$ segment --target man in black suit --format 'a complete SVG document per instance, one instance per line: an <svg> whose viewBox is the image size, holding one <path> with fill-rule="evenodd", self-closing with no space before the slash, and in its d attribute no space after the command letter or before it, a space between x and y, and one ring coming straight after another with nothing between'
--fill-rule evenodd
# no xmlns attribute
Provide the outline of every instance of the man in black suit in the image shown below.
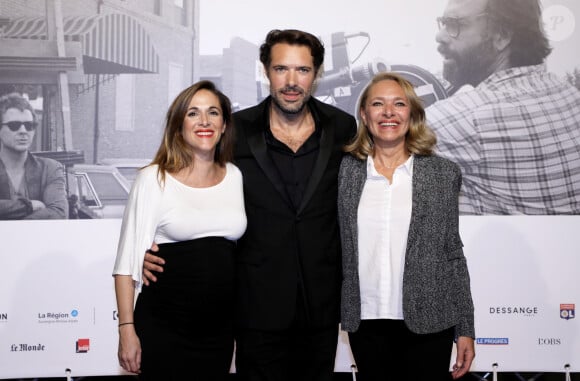
<svg viewBox="0 0 580 381"><path fill-rule="evenodd" d="M270 82L270 96L258 105L234 114L237 139L234 161L244 176L244 196L248 223L246 232L238 242L237 265L237 301L236 371L241 380L295 380L330 381L333 377L338 331L341 275L340 244L337 221L337 173L343 153L342 148L356 133L356 123L352 115L312 98L313 88L324 58L324 47L318 38L306 32L295 30L271 30L260 50L260 58ZM159 270L150 262L152 256L147 256L145 268Z"/></svg>

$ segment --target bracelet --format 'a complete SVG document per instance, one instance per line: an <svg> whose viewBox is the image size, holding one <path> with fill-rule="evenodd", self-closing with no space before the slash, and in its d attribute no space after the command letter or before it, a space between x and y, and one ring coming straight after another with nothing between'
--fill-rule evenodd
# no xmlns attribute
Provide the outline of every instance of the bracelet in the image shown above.
<svg viewBox="0 0 580 381"><path fill-rule="evenodd" d="M124 325L134 324L134 322L126 322L124 323L120 323L118 326L120 327Z"/></svg>

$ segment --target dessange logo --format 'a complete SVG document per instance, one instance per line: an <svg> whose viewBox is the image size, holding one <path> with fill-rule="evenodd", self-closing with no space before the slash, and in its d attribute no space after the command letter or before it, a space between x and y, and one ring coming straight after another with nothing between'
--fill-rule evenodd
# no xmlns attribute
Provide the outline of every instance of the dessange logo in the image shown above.
<svg viewBox="0 0 580 381"><path fill-rule="evenodd" d="M495 307L490 307L489 310L490 315L508 315L529 316L534 316L538 314L538 306L497 306Z"/></svg>

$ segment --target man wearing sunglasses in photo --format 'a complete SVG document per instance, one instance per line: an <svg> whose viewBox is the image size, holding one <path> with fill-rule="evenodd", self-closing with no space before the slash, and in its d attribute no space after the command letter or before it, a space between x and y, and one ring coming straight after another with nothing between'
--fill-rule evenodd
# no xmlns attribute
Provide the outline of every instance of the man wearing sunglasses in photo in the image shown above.
<svg viewBox="0 0 580 381"><path fill-rule="evenodd" d="M527 214L532 215L580 214L580 91L563 78L547 70L546 59L553 51L543 26L541 3L537 0L448 0L441 17L437 19L439 30L436 37L439 52L443 58L443 76L453 87L448 91L452 96L435 103L426 109L428 123L438 136L437 154L458 163L463 173L463 184L460 196L460 214L477 215Z"/></svg>
<svg viewBox="0 0 580 381"><path fill-rule="evenodd" d="M66 219L68 215L68 203L66 194L65 177L63 166L53 159L38 157L30 153L29 149L34 139L37 125L36 116L33 108L27 100L18 94L14 93L0 96L0 220L43 219Z"/></svg>

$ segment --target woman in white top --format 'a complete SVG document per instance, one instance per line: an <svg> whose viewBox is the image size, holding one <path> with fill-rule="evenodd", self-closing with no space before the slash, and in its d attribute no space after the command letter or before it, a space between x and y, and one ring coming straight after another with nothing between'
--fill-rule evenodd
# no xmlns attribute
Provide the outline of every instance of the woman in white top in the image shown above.
<svg viewBox="0 0 580 381"><path fill-rule="evenodd" d="M229 99L209 81L200 81L179 94L168 110L163 140L152 163L140 171L133 185L123 219L114 270L115 286L119 317L119 344L118 355L121 366L129 372L138 373L141 380L172 380L199 377L204 380L222 380L229 373L233 352L234 249L236 240L244 233L246 226L241 174L238 168L232 164L234 132L231 120L231 105ZM168 260L157 282L142 289L142 270L144 254L154 241L159 247L158 255ZM134 304L135 290L138 296Z"/></svg>

